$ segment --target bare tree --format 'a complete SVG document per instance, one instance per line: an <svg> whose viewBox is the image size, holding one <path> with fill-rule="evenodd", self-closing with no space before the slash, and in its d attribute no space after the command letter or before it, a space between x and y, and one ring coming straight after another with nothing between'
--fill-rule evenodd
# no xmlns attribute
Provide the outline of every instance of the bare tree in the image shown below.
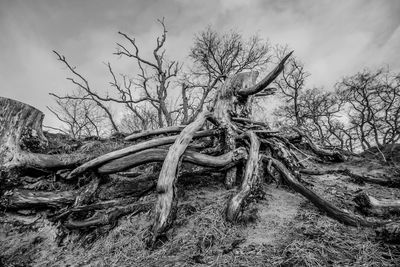
<svg viewBox="0 0 400 267"><path fill-rule="evenodd" d="M348 106L349 119L359 138L363 150L370 148L374 145L379 148L386 144L394 143L400 139L399 117L400 111L400 94L399 89L400 87L399 76L392 73L387 69L379 69L375 71L366 70L345 78L337 84L337 93Z"/></svg>
<svg viewBox="0 0 400 267"><path fill-rule="evenodd" d="M173 124L173 114L179 111L169 109L168 101L167 99L173 82L182 66L176 61L170 61L166 59L166 54L165 45L167 38L167 31L164 20L164 19L158 21L162 28L162 32L161 36L157 37L156 45L153 51L153 59L148 59L142 56L134 38L131 37L124 33L120 32L119 33L128 43L130 47L117 42L117 51L113 54L135 59L140 72L138 75L138 79L132 80L135 85L143 90L143 96L138 100L135 103L146 101L150 103L157 112L159 127L164 127L164 120L169 127ZM129 89L126 94L130 97ZM136 116L139 113L134 112ZM125 94L121 92L123 96Z"/></svg>
<svg viewBox="0 0 400 267"><path fill-rule="evenodd" d="M283 113L286 113L285 117L293 118L296 126L300 126L303 124L301 112L301 108L299 104L299 98L303 89L305 85L306 78L310 75L304 68L304 64L297 59L293 57L291 57L288 62L284 69L280 78L275 81L275 85L283 97L287 104L282 109ZM281 59L289 50L287 46L277 46L275 49L276 56Z"/></svg>
<svg viewBox="0 0 400 267"><path fill-rule="evenodd" d="M136 116L130 112L126 113L122 118L120 123L120 127L123 132L132 133L137 132L143 130L151 129L155 129L159 127L157 114L151 108L146 106L147 105L143 105L139 108L135 108L135 114L139 114Z"/></svg>
<svg viewBox="0 0 400 267"><path fill-rule="evenodd" d="M49 94L60 100L76 100L84 102L85 101L94 102L98 107L104 111L112 127L115 132L120 132L116 122L111 110L110 106L105 103L112 100L109 97L105 98L99 95L96 91L92 90L87 79L81 74L76 70L76 67L71 66L69 62L67 61L66 57L61 55L57 52L53 51L57 56L59 61L61 61L74 76L66 79L70 80L74 85L78 86L78 90L82 91L77 95L66 94L65 96L60 96L53 93Z"/></svg>
<svg viewBox="0 0 400 267"><path fill-rule="evenodd" d="M72 94L70 98L59 97L54 95L57 106L53 107L46 107L67 127L66 132L74 138L80 138L94 135L99 137L103 135L107 132L107 126L105 122L107 119L107 115L92 101L81 101L82 94L78 93Z"/></svg>
<svg viewBox="0 0 400 267"><path fill-rule="evenodd" d="M183 122L188 122L193 121L202 110L204 106L209 106L213 104L214 100L215 90L219 84L229 76L245 71L253 70L255 71L264 69L271 58L269 42L264 42L256 35L251 37L246 41L240 33L233 31L226 33L219 33L210 27L195 35L194 43L190 51L189 56L193 61L193 66L190 70L190 73L183 79L182 94Z"/></svg>

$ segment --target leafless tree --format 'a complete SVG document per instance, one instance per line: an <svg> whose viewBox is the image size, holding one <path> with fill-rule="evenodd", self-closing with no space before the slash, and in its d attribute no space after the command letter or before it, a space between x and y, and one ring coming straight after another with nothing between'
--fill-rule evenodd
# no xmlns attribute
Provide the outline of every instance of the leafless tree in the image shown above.
<svg viewBox="0 0 400 267"><path fill-rule="evenodd" d="M112 127L114 132L120 132L120 126L114 117L111 105L112 104L125 108L133 118L129 119L125 118L124 123L125 129L128 121L138 123L140 129L144 129L158 127L163 127L165 123L170 126L174 123L179 112L179 109L175 109L168 101L168 96L174 82L181 67L177 61L168 61L166 58L165 44L167 39L167 30L163 19L158 21L162 28L162 34L156 40L156 46L152 52L153 58L147 59L139 52L139 48L136 43L135 39L122 32L118 33L128 42L128 46L117 42L117 50L114 54L120 56L132 58L136 61L139 71L136 76L131 77L125 74L116 74L110 63L106 64L110 77L110 90L105 97L90 87L88 80L69 63L65 57L54 51L58 58L67 68L72 73L73 77L68 79L77 86L82 93L78 96L69 94L62 96L50 94L60 100L77 100L94 103L105 112ZM154 115L149 106L152 108L158 119L157 126L153 122Z"/></svg>
<svg viewBox="0 0 400 267"><path fill-rule="evenodd" d="M81 101L82 95L72 93L71 98L55 97L56 107L47 107L58 119L66 125L66 132L70 134L74 138L80 138L94 135L99 137L106 132L106 123L107 117L103 110L98 107L94 101Z"/></svg>
<svg viewBox="0 0 400 267"><path fill-rule="evenodd" d="M140 102L147 101L153 106L157 113L159 127L164 127L164 120L169 127L173 124L173 114L179 112L176 110L170 110L168 102L168 96L172 87L172 84L176 78L178 73L181 68L181 64L176 61L171 61L167 60L166 55L165 45L167 38L167 31L164 20L164 19L158 21L162 28L162 32L161 36L157 37L156 45L153 51L153 58L148 59L141 55L140 51L135 39L129 36L125 33L119 32L120 35L127 41L129 46L117 42L118 49L114 54L125 57L131 58L135 60L140 71L138 75L138 78L133 80L134 85L142 89L143 91L142 95L138 100L134 101L135 104ZM119 90L123 96L127 96L132 99L129 89L124 92ZM134 111L135 115L139 115L139 113Z"/></svg>
<svg viewBox="0 0 400 267"><path fill-rule="evenodd" d="M81 74L77 71L76 67L73 67L67 60L65 56L61 55L57 52L53 51L57 56L59 61L61 61L67 68L71 72L73 77L66 78L71 81L74 85L78 86L78 88L81 92L77 95L71 94L67 94L63 96L58 95L53 93L49 93L57 99L64 100L75 100L85 102L91 102L95 103L98 107L104 111L112 127L115 132L120 132L111 109L107 102L112 100L108 97L105 98L99 95L96 91L91 88L87 79Z"/></svg>
<svg viewBox="0 0 400 267"><path fill-rule="evenodd" d="M283 97L287 104L283 107L282 111L288 115L295 120L294 123L296 126L300 126L303 124L301 112L301 108L299 105L299 98L304 87L306 79L310 74L304 69L304 64L294 57L291 57L285 67L280 78L275 81L275 85ZM281 58L288 53L289 48L286 46L277 46L275 49L276 57Z"/></svg>
<svg viewBox="0 0 400 267"><path fill-rule="evenodd" d="M216 87L229 76L245 71L253 70L255 71L264 69L270 61L271 55L270 46L268 42L264 42L256 35L251 37L246 41L240 33L233 31L226 33L220 33L209 27L196 35L189 56L193 61L193 66L183 80L182 91L182 110L184 123L193 121L202 110L204 106L213 105L214 97Z"/></svg>
<svg viewBox="0 0 400 267"><path fill-rule="evenodd" d="M367 149L373 146L382 147L383 145L395 143L400 139L399 117L400 113L400 84L399 75L393 74L387 69L382 68L375 71L365 70L349 77L347 77L337 84L337 93L348 106L349 119L359 138L361 143L362 149Z"/></svg>

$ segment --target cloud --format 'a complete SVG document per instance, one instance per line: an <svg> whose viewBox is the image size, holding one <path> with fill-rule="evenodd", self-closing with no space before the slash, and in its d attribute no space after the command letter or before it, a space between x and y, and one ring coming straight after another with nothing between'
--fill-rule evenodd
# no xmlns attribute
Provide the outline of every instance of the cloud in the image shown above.
<svg viewBox="0 0 400 267"><path fill-rule="evenodd" d="M324 86L329 90L342 76L353 74L365 67L375 67L388 63L393 70L400 70L400 62L398 58L398 48L400 44L400 1L344 0L337 1L315 0L294 1L290 0L272 1L250 0L189 1L185 0L165 1L159 0L113 1L62 1L56 0L20 1L2 0L0 6L0 94L26 102L37 107L46 113L46 124L55 124L56 120L44 107L53 103L48 95L50 91L61 93L73 89L72 85L65 80L68 73L51 52L54 49L65 55L89 80L93 88L104 93L108 88L107 68L101 63L110 61L119 72L125 72L134 75L136 71L134 65L128 60L113 56L117 41L123 41L117 33L121 30L135 37L144 55L150 57L160 28L155 21L165 16L168 29L168 38L167 51L169 58L185 61L195 33L210 25L220 31L235 29L239 31L246 37L256 33L274 43L287 44L293 48L297 57L302 60L311 74L308 86Z"/></svg>

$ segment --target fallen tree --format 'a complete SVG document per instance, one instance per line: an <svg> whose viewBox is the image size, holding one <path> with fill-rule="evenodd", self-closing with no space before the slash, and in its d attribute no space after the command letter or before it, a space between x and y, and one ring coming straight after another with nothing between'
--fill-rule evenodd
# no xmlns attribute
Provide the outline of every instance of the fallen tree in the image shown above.
<svg viewBox="0 0 400 267"><path fill-rule="evenodd" d="M122 142L136 142L96 157L83 151L66 154L48 155L44 153L47 141L42 131L43 113L21 102L0 98L1 112L0 149L1 183L9 185L2 188L1 205L4 210L33 209L49 209L52 221L60 221L68 228L74 229L96 227L114 222L123 214L137 214L151 209L153 213L153 222L148 243L152 244L172 226L177 211L178 199L176 189L177 180L182 177L184 169L190 164L211 169L225 174L224 182L227 189L238 187L227 203L226 212L226 219L233 223L239 220L241 213L246 207L248 198L268 176L281 181L308 199L319 208L338 221L354 226L363 226L376 227L384 225L382 221L370 221L338 208L302 184L299 179L302 166L298 153L302 149L297 147L300 143L305 144L320 160L338 162L345 160L345 155L320 148L299 129L294 129L294 134L286 135L271 131L268 125L251 120L251 115L254 95L261 93L265 95L273 94L274 90L267 87L281 72L290 53L264 78L256 84L258 72L240 73L228 78L218 91L214 105L211 110L201 112L190 125L176 126L134 134L126 137ZM28 189L20 188L22 183L7 183L9 178L24 180L27 170L40 170L29 174L35 179L50 183L49 177L57 176L58 190L41 190L32 186ZM150 192L156 192L155 202L141 202L137 200ZM212 124L211 130L203 130L206 120ZM135 168L150 166L140 172ZM189 167L186 175L190 176L193 169ZM162 166L153 165L158 162L162 162ZM145 137L150 140L139 141ZM196 144L191 143L196 138ZM386 229L398 229L394 227Z"/></svg>

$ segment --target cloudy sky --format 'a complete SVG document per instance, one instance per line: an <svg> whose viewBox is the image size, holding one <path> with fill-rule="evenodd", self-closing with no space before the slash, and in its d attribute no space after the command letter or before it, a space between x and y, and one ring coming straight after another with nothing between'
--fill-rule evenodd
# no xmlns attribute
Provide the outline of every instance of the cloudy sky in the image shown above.
<svg viewBox="0 0 400 267"><path fill-rule="evenodd" d="M22 101L37 107L46 114L45 125L57 125L56 119L46 110L46 105L52 105L52 100L48 93L53 92L61 94L75 88L65 79L69 74L51 51L56 50L61 53L88 78L94 88L100 91L107 90L107 73L103 62L109 61L122 71L129 72L129 63L112 55L116 47L115 42L120 41L117 31L124 31L136 37L139 46L148 48L154 45L154 38L159 32L159 27L155 22L157 18L165 17L169 35L168 44L168 57L185 61L195 33L210 25L218 31L237 30L246 36L257 34L273 43L287 44L295 50L296 56L304 62L307 69L312 75L307 86L323 86L328 89L343 76L353 74L366 67L372 68L383 65L388 65L394 70L400 70L400 0L338 0L334 1L316 0L282 0L278 1L256 0L196 0L120 0L116 1L98 0L38 0L32 1L0 0L0 95Z"/></svg>

